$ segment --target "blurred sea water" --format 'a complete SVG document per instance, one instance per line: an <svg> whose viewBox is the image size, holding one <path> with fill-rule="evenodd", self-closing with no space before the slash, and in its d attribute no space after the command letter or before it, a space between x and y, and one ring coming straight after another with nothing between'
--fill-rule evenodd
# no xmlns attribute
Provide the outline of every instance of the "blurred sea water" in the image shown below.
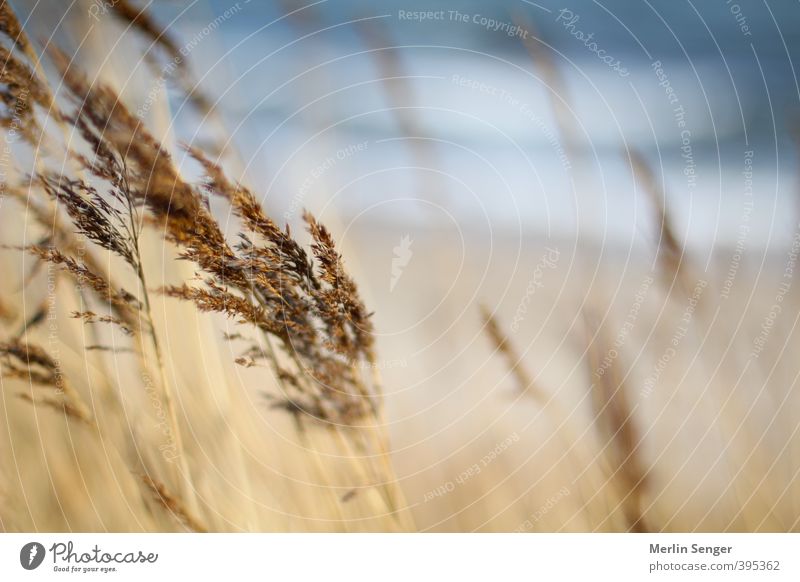
<svg viewBox="0 0 800 582"><path fill-rule="evenodd" d="M663 183L676 231L695 247L735 245L747 228L747 248L783 248L796 231L798 199L797 153L790 134L798 114L798 85L793 65L798 61L800 4L785 2L634 3L574 1L564 5L551 2L362 2L329 0L312 4L210 1L184 6L168 3L156 7L159 16L188 47L192 65L204 88L218 100L239 150L247 153L245 176L265 195L265 203L292 222L304 205L319 212L334 206L347 222L357 216L422 229L452 222L460 228L601 240L628 248L653 236L652 213L644 196L635 192L625 148L641 150ZM541 63L529 58L520 34L542 39L563 83L553 87ZM197 119L175 103L179 134L198 137ZM553 102L560 102L568 112L568 128L553 116ZM611 55L625 66L623 77L598 55ZM505 34L521 22L536 26L521 33ZM426 21L410 15L427 13Z"/></svg>

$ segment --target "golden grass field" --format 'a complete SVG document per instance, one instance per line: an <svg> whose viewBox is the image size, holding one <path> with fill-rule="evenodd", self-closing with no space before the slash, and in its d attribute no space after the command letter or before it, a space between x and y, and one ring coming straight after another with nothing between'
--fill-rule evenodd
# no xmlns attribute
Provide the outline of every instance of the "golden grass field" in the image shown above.
<svg viewBox="0 0 800 582"><path fill-rule="evenodd" d="M196 154L206 181L192 182L175 171L167 153L182 161L187 154L176 146L164 97L148 112L145 129L120 113L120 103L135 111L142 65L126 81L119 68L128 45L73 61L22 40L19 24L3 3L5 125L21 136L3 160L3 197L0 203L0 343L3 369L0 425L0 531L797 531L800 526L797 327L800 299L794 280L798 247L734 262L732 249L717 248L707 270L703 261L670 245L669 211L654 205L662 214L662 251L601 247L588 240L557 240L446 228L413 231L409 258L392 286L394 249L409 232L400 225L349 222L329 209L317 218L329 227L336 249L309 219L309 233L298 220L289 234L250 205L246 188L215 175L227 162ZM56 250L130 295L112 294L53 254ZM136 232L120 230L134 257L124 257L102 221L118 219ZM313 274L303 273L288 255L303 247L314 264ZM85 42L103 47L115 29L90 29ZM144 35L153 34L138 13L122 15ZM77 184L93 185L110 210ZM212 293L201 302L183 284ZM239 233L246 233L255 247L237 247Z"/></svg>

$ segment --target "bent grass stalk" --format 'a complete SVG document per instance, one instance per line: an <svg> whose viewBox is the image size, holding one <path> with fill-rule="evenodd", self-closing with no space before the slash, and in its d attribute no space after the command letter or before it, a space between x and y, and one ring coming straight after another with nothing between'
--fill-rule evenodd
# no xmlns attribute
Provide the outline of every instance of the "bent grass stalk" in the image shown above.
<svg viewBox="0 0 800 582"><path fill-rule="evenodd" d="M561 459L567 460L569 453L574 454L579 464L580 470L572 483L577 484L583 504L581 509L589 518L588 504L596 497L605 484L595 477L595 473L591 470L596 461L590 454L589 450L580 444L588 429L580 433L574 426L571 416L554 396L550 396L539 386L535 382L531 374L510 338L504 332L494 313L485 305L481 305L479 309L484 331L491 342L495 352L503 357L520 393L533 399L536 404L549 413L546 418L554 425L554 437L563 450Z"/></svg>
<svg viewBox="0 0 800 582"><path fill-rule="evenodd" d="M162 293L193 302L201 311L221 312L239 318L239 324L255 326L268 341L278 377L284 381L285 408L346 429L346 436L337 428L341 446L355 445L363 455L370 483L378 486L394 519L399 519L400 492L394 489L386 442L378 424L380 412L380 386L376 377L367 387L356 361L374 361L371 326L352 279L346 274L329 232L310 215L304 216L312 237L313 261L286 230L280 230L261 210L250 191L229 182L220 168L195 151L190 152L207 169L209 194L224 198L246 226L238 246L230 247L197 188L182 180L166 151L123 106L116 94L106 86L89 82L66 55L55 49L49 54L73 103L79 107L73 113L63 114L44 90L36 103L47 114L72 125L91 151L91 157L68 149L68 157L79 164L76 172L64 166L59 173L38 166L26 194L26 202L39 190L48 202L60 202L74 227L97 247L119 257L133 269L139 290L132 296L108 278L90 253L78 261L55 248L27 247L41 261L53 263L92 292L114 315L99 314L87 309L73 314L88 325L109 324L134 337L143 372L154 364L178 458L174 466L178 497L172 497L161 482L150 477L142 483L159 494L162 505L184 515L195 514L197 505L176 408L176 396L166 376L163 351L154 323L149 286L140 246L141 222L157 224L164 228L165 237L179 249L182 259L193 262L204 276L203 286L165 286ZM295 366L294 372L281 369L271 343L274 337ZM73 396L59 403L67 415L81 416ZM125 351L104 346L97 340L85 348L98 354ZM29 137L38 126L34 115L27 118ZM45 211L57 225L58 210ZM149 335L152 360L143 334ZM12 93L3 94L11 103L16 98ZM251 357L261 357L255 349L250 350ZM50 397L40 401L55 406ZM374 464L375 450L381 470ZM74 247L64 238L64 248ZM27 82L35 83L32 71Z"/></svg>

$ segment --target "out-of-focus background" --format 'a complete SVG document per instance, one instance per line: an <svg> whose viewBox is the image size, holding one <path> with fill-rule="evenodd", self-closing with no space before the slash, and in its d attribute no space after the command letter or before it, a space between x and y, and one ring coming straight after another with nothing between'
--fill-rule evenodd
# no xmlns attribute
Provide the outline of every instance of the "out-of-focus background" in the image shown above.
<svg viewBox="0 0 800 582"><path fill-rule="evenodd" d="M624 371L649 473L643 513L658 529L796 529L798 525L797 385L796 340L797 289L790 289L777 322L769 313L796 253L800 199L796 135L800 133L800 90L794 65L800 58L800 3L771 1L668 2L483 0L362 2L353 0L152 2L152 16L172 34L217 114L202 118L152 64L141 57L149 44L118 25L102 26L111 17L98 0L64 8L60 2L16 2L34 30L77 52L77 61L113 83L142 118L156 125L165 137L216 151L234 176L253 187L272 216L299 229L303 207L330 226L374 316L396 470L418 528L451 530L624 529L609 484L615 471L602 456L607 444L595 434L583 315L592 311L614 345L611 360ZM553 398L545 406L518 392L513 375L485 332L478 304L488 305L540 390ZM666 209L668 225L683 250L684 286L663 278L655 256L665 243L656 198ZM632 156L651 168L655 188L633 181ZM765 351L754 348L767 320L772 322Z"/></svg>
<svg viewBox="0 0 800 582"><path fill-rule="evenodd" d="M234 140L247 153L247 174L278 212L294 214L301 205L335 206L348 222L398 225L402 228L440 227L454 221L464 230L602 240L625 249L645 239L652 225L634 190L622 148L634 147L645 153L664 179L678 232L705 258L713 244L734 244L740 223L745 151L754 150L753 169L757 179L750 246L780 245L791 238L796 207L795 152L789 131L798 123L798 84L792 64L798 57L797 5L790 2L638 3L622 2L419 2L389 1L370 7L359 1L231 3L227 2L161 3L153 9L191 48L192 65L235 128ZM548 45L542 51L559 73L557 86L525 48L524 41L535 36ZM561 129L553 114L553 98L565 108L567 127ZM196 123L177 113L179 132L195 135ZM419 22L405 15L417 11L434 11L434 18ZM321 180L313 174L330 157L336 161ZM587 44L587 39L614 62L608 65ZM679 127L676 109L683 107L685 126ZM355 154L338 152L363 144Z"/></svg>

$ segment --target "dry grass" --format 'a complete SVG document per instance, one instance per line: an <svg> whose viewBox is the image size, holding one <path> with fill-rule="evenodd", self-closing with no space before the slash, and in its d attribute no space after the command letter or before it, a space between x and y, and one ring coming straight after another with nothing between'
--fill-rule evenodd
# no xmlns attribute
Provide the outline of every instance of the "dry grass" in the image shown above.
<svg viewBox="0 0 800 582"><path fill-rule="evenodd" d="M635 412L630 403L630 398L623 374L619 370L624 364L619 358L601 375L594 377L590 388L595 419L605 444L603 451L608 458L612 470L611 479L619 486L619 504L628 525L627 531L640 532L648 531L642 511L642 499L646 489L647 481L640 450L643 442L635 424ZM601 368L603 354L608 353L611 345L604 330L600 329L597 318L586 314L588 362L590 372Z"/></svg>
<svg viewBox="0 0 800 582"><path fill-rule="evenodd" d="M683 247L674 231L667 205L665 192L656 175L642 154L633 148L629 148L626 153L635 181L639 184L653 211L653 223L656 227L657 237L657 259L660 265L662 276L667 286L685 293L689 292L686 258Z"/></svg>
<svg viewBox="0 0 800 582"><path fill-rule="evenodd" d="M517 384L520 392L533 396L541 404L546 403L546 395L536 388L533 378L523 365L523 359L508 337L503 331L496 317L486 305L480 305L480 311L485 331L497 353L503 357Z"/></svg>
<svg viewBox="0 0 800 582"><path fill-rule="evenodd" d="M109 86L91 82L61 50L50 49L49 60L65 88L57 101L31 61L30 46L9 7L3 4L3 30L16 47L4 52L3 95L11 123L33 149L40 141L53 139L39 119L50 118L73 129L62 165L40 153L31 178L11 187L16 199L31 210L32 223L46 231L36 243L8 246L29 253L36 265L29 278L56 270L40 314L28 320L21 334L2 343L4 395L18 381L50 388L51 392L18 394L36 407L55 408L70 420L90 426L95 445L107 449L133 474L143 474L139 483L156 494L161 506L194 531L207 531L200 518L202 493L196 479L201 465L191 466L175 388L168 372L161 330L156 329L152 296L155 292L192 303L202 312L222 313L235 320L248 365L267 362L278 382L278 392L269 394L275 409L290 417L309 461L324 466L318 473L323 500L328 490L338 529L386 518L384 529L406 528L409 522L389 464L386 438L380 430L380 381L373 373L374 351L370 318L326 228L307 213L305 218L311 238L310 253L291 234L268 218L250 190L229 180L220 166L195 149L189 151L206 172L206 182L191 185L182 178L166 148L148 132ZM56 312L72 293L77 288L71 318L91 328L109 327L82 344L92 374L102 374L108 399L86 405L81 392L92 391L92 376L83 390L74 389L58 358L31 341L49 321L51 346L62 324ZM174 249L179 260L194 264L195 275L190 280L153 289L148 282L153 269L144 254L142 241L159 232ZM351 466L346 487L331 482L339 477L310 445L309 433L336 434L334 451L325 452L331 459L344 458ZM147 15L124 3L115 4L117 14L160 43L174 59L178 51ZM223 199L242 222L236 245L231 244L209 209L208 197ZM163 442L154 444L147 410L130 410L130 391L143 390L154 406ZM118 367L126 351L136 356L131 364L142 382L123 383L108 371L109 364ZM378 496L362 494L358 517L347 517L338 505L355 497L353 486L373 490ZM140 505L136 522L151 519L152 505ZM57 284L66 276L72 285Z"/></svg>
<svg viewBox="0 0 800 582"><path fill-rule="evenodd" d="M585 264L537 292L516 337L502 323L519 305L504 302L481 309L480 325L471 317L425 321L410 347L377 340L375 317L413 318L413 307L398 308L379 295L368 307L356 282L371 278L370 268L354 277L336 245L334 234L308 212L303 217L304 233L279 224L262 208L260 194L229 176L230 160L190 146L174 147L137 117L112 85L82 71L69 55L51 47L42 59L6 3L0 4L3 126L21 136L14 153L24 170L4 184L2 268L12 275L0 284L0 355L4 446L0 451L0 529L7 531L333 531L496 530L545 531L798 530L797 472L795 363L776 350L748 368L736 361L761 323L758 312L734 330L715 326L697 304L688 330L675 337L691 292L684 255L653 172L635 151L628 159L654 210L661 279L642 301L629 329L628 295L650 271L608 263L606 279L587 281ZM486 298L499 298L528 285L526 274L495 256L488 275L474 268L447 298L453 313L473 313L472 276ZM374 52L402 128L411 136L420 128L405 108L411 100L398 57L369 29L358 29ZM177 42L148 14L127 1L114 4L117 19L156 46L152 64L182 57ZM428 335L444 338L425 365L386 369L390 387L424 387L384 395L379 348L406 354L430 343ZM414 257L431 290L449 288L444 264L457 263L437 239L438 254ZM211 109L182 58L172 83L203 114ZM534 39L527 47L555 88L564 86L543 45ZM564 101L552 97L563 138L574 151L578 147ZM667 345L676 352L648 394L641 391ZM397 412L405 406L424 428L385 419L390 398ZM796 344L795 329L778 325L771 340L785 349ZM377 244L360 246L358 261L376 266ZM751 298L731 296L725 309L746 311ZM762 389L754 395L736 388L742 378ZM483 249L472 247L467 253L477 266ZM797 298L787 295L784 309L796 308ZM613 289L613 269L624 271ZM467 342L483 332L490 341ZM202 177L188 180L187 165Z"/></svg>

